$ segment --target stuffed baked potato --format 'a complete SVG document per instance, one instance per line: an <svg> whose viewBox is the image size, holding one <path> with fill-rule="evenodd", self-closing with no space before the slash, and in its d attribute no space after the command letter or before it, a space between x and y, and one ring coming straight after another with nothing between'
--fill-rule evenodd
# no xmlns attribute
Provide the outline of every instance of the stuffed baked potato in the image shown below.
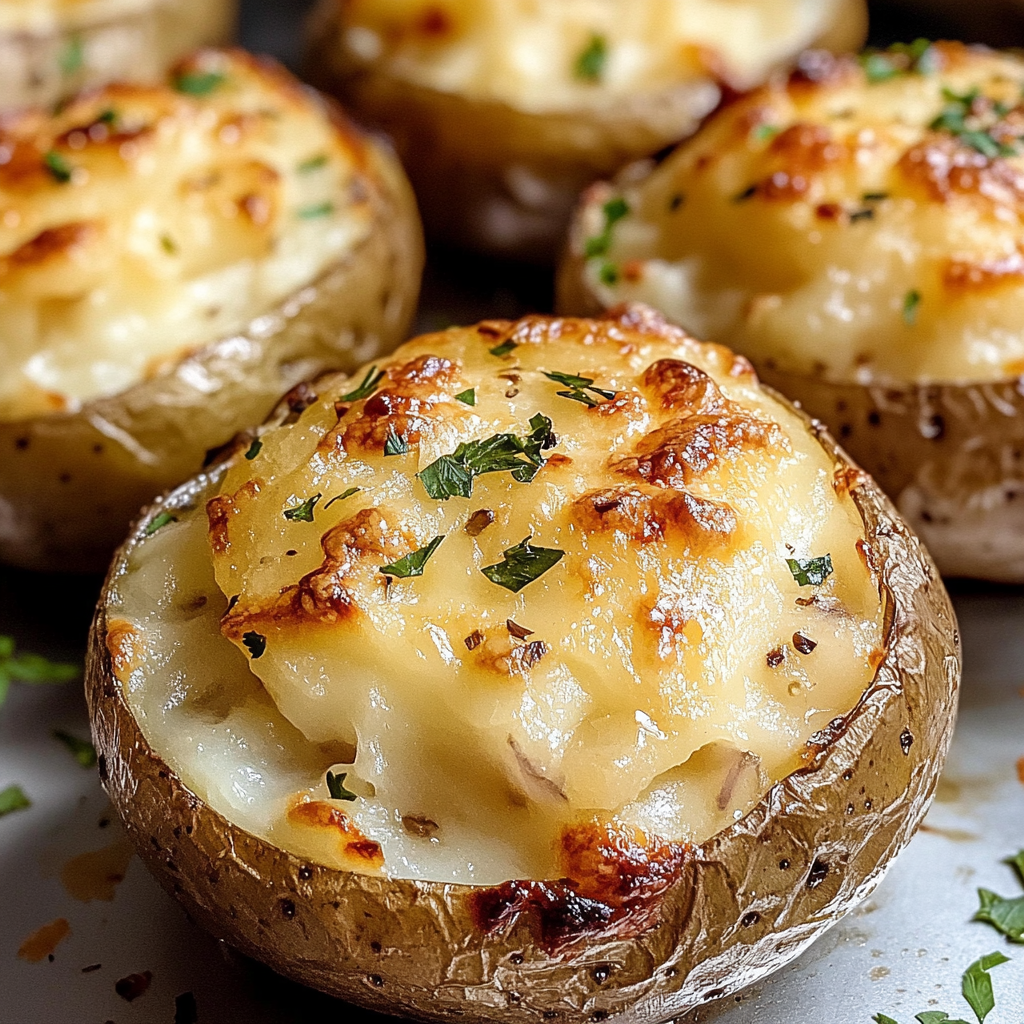
<svg viewBox="0 0 1024 1024"><path fill-rule="evenodd" d="M203 927L284 974L362 1005L424 1019L665 1021L780 967L872 889L925 814L951 735L960 670L953 610L928 556L877 488L814 423L759 384L746 360L692 339L639 306L593 322L532 317L423 336L353 377L326 375L312 385L318 397L297 419L286 408L223 463L153 506L115 560L93 624L86 684L103 781L143 859Z"/></svg>
<svg viewBox="0 0 1024 1024"><path fill-rule="evenodd" d="M732 104L656 168L634 168L613 185L594 186L583 199L560 278L560 309L585 313L626 300L647 301L693 331L733 346L752 360L763 378L826 422L855 459L874 475L924 540L944 573L1024 582L1024 254L1020 242L1024 213L1024 64L1017 58L953 43L921 43L855 59L809 53L798 72Z"/></svg>
<svg viewBox="0 0 1024 1024"><path fill-rule="evenodd" d="M865 26L863 0L604 0L572 0L546 4L518 0L322 0L314 20L306 73L316 84L341 96L356 115L390 133L416 190L429 236L498 254L554 263L576 195L589 183L690 134L728 89L750 88L815 40L839 49L854 48L863 41Z"/></svg>
<svg viewBox="0 0 1024 1024"><path fill-rule="evenodd" d="M399 342L415 309L423 245L412 193L392 153L360 133L277 66L238 52L204 51L175 68L167 86L113 85L79 96L57 114L29 111L0 123L0 149L10 154L0 172L0 560L40 569L102 569L143 503L202 468L205 453L269 414L285 391L326 367L349 367ZM297 411L308 399L301 390L292 397Z"/></svg>
<svg viewBox="0 0 1024 1024"><path fill-rule="evenodd" d="M236 13L236 0L0 0L0 111L36 105L50 105L82 89L121 79L151 82L161 80L170 65L198 47L231 41Z"/></svg>

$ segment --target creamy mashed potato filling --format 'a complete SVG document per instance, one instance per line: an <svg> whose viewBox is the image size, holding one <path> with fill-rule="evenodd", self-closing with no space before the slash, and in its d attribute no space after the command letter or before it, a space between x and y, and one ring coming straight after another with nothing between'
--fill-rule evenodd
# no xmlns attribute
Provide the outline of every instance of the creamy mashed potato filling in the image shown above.
<svg viewBox="0 0 1024 1024"><path fill-rule="evenodd" d="M361 172L363 147L315 98L281 70L238 52L204 51L177 67L166 86L113 85L81 95L55 114L36 110L0 120L0 418L11 419L76 408L89 399L119 393L193 350L237 330L357 246L371 229L370 188Z"/></svg>
<svg viewBox="0 0 1024 1024"><path fill-rule="evenodd" d="M763 80L768 71L823 35L856 6L841 0L598 0L337 0L344 29L340 44L363 61L381 63L395 77L441 91L501 102L539 112L607 104L611 97L654 91L709 77L720 78L737 88L748 88Z"/></svg>
<svg viewBox="0 0 1024 1024"><path fill-rule="evenodd" d="M1018 58L948 43L922 44L852 59L810 53L799 71L729 106L642 181L621 191L600 186L593 189L576 242L586 258L587 283L607 306L623 300L646 300L689 329L732 346L765 366L847 382L996 380L1024 374L1024 64Z"/></svg>
<svg viewBox="0 0 1024 1024"><path fill-rule="evenodd" d="M748 364L723 348L699 343L639 307L600 322L529 318L423 336L354 378L322 378L307 409L263 433L185 508L159 515L114 583L107 644L130 705L149 741L199 795L232 821L287 850L332 866L392 876L491 884L507 879L570 876L609 835L652 849L704 840L746 814L773 783L802 766L811 735L854 706L882 656L883 610L860 515L849 493L857 474L836 465L799 417L761 389Z"/></svg>

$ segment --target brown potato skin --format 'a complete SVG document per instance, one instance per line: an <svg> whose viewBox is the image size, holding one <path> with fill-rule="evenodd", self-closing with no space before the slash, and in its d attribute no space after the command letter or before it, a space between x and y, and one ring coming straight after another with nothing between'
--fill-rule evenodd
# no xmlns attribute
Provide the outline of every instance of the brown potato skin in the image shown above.
<svg viewBox="0 0 1024 1024"><path fill-rule="evenodd" d="M163 0L151 4L148 9L117 19L93 23L49 33L0 32L0 112L30 106L51 105L83 89L126 78L138 81L156 81L162 78L168 67L187 53L202 46L227 44L234 38L237 16L237 0ZM62 58L77 41L86 57L81 67L69 72L62 68Z"/></svg>
<svg viewBox="0 0 1024 1024"><path fill-rule="evenodd" d="M263 420L289 388L329 368L350 369L402 342L414 314L423 262L423 243L414 197L394 156L382 145L367 142L365 175L375 212L373 230L360 247L233 336L216 340L155 376L121 393L86 403L79 412L0 423L0 561L31 569L47 571L103 571L142 505L200 470L207 451L226 443L239 431Z"/></svg>
<svg viewBox="0 0 1024 1024"><path fill-rule="evenodd" d="M855 497L887 602L886 654L858 706L816 737L807 766L775 785L746 817L688 854L647 927L633 938L593 933L552 953L545 950L530 911L519 914L498 930L482 932L475 921L473 887L376 878L306 863L232 825L189 790L145 740L113 673L106 644L106 591L155 514L193 502L211 480L201 476L151 508L118 555L93 624L85 678L102 780L144 862L204 929L284 975L365 1007L420 1019L521 1024L550 1020L580 1024L613 1015L624 1024L656 1024L732 993L782 966L871 891L920 823L932 799L952 733L962 663L954 611L928 554L874 482L856 471ZM822 427L812 426L840 468L850 462Z"/></svg>
<svg viewBox="0 0 1024 1024"><path fill-rule="evenodd" d="M313 16L303 75L324 91L339 97L358 118L390 135L413 184L429 238L502 257L549 265L555 263L579 192L596 179L612 175L629 162L647 156L692 134L723 97L723 87L710 77L656 92L616 100L600 110L584 108L538 115L500 102L478 100L401 81L353 58L339 59L336 41L340 31L338 0L323 0ZM867 32L863 0L847 0L845 13L819 45L841 51L859 46Z"/></svg>

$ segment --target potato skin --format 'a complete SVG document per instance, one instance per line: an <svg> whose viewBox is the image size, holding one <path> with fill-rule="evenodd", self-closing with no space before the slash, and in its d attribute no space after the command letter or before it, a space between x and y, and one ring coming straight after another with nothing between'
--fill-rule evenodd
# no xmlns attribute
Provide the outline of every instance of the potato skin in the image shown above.
<svg viewBox="0 0 1024 1024"><path fill-rule="evenodd" d="M872 480L854 471L851 480L888 607L886 653L871 684L855 709L817 736L807 766L775 785L748 816L687 854L639 931L584 927L560 943L545 942L545 932L565 926L571 893L557 882L543 884L552 901L550 914L514 908L498 927L482 928L481 905L502 908L503 890L384 879L310 865L235 827L188 790L148 744L125 701L107 650L106 594L119 569L155 514L192 503L217 477L217 470L182 487L149 509L117 557L93 622L85 684L103 782L143 860L203 928L287 976L365 1007L427 1020L460 1019L473 1022L583 1021L613 1015L623 1022L662 1022L738 990L783 965L875 888L894 855L910 840L930 803L951 737L960 675L959 639L952 607L928 554ZM849 460L821 427L812 427L841 466Z"/></svg>
<svg viewBox="0 0 1024 1024"><path fill-rule="evenodd" d="M49 32L0 31L0 111L38 105L51 105L81 89L128 77L137 80L158 80L176 59L201 46L228 43L234 36L238 0L155 0L145 9L112 19L58 28Z"/></svg>
<svg viewBox="0 0 1024 1024"><path fill-rule="evenodd" d="M722 99L722 88L710 76L648 94L616 99L600 110L580 109L538 114L496 101L486 101L427 88L392 77L371 64L339 59L336 40L342 29L337 0L324 0L313 19L303 75L323 90L339 97L360 118L390 135L414 186L428 237L494 255L544 264L555 263L578 193L592 181L615 173L628 162L652 154L691 134ZM866 32L862 0L846 0L845 12L820 44L842 50L858 45Z"/></svg>
<svg viewBox="0 0 1024 1024"><path fill-rule="evenodd" d="M113 396L90 401L77 412L0 423L0 561L42 571L102 571L139 509L156 495L200 470L206 451L226 443L237 431L262 420L289 388L327 368L351 368L402 341L414 314L423 260L423 243L413 196L397 160L383 145L366 143L367 175L375 208L374 225L366 241L311 282L235 334L210 343L154 377Z"/></svg>

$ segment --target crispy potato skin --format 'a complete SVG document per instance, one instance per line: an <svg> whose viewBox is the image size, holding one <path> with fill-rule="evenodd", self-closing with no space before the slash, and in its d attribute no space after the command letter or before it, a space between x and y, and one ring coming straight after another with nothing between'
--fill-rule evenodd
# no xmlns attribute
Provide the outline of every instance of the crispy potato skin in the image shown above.
<svg viewBox="0 0 1024 1024"><path fill-rule="evenodd" d="M501 256L548 264L555 263L578 192L594 180L613 173L632 160L649 155L691 134L722 99L723 87L712 77L697 78L645 95L611 98L605 107L535 113L506 103L446 93L395 78L374 65L353 59L339 60L337 39L343 28L338 0L324 0L313 17L304 75L323 90L338 96L363 120L391 135L415 189L428 235L442 241ZM865 36L866 20L862 0L849 0L821 45L841 51L859 45Z"/></svg>
<svg viewBox="0 0 1024 1024"><path fill-rule="evenodd" d="M205 45L217 45L229 42L234 35L238 0L153 0L128 13L79 23L72 9L65 23L39 30L0 29L0 112L35 105L50 105L77 91L129 76L137 81L158 81L169 65L189 51Z"/></svg>
<svg viewBox="0 0 1024 1024"><path fill-rule="evenodd" d="M855 708L814 739L807 766L774 786L747 817L667 865L668 883L637 907L638 930L566 924L574 895L557 882L509 884L493 889L385 879L308 864L233 826L190 791L150 746L127 706L107 648L106 594L101 598L92 629L86 684L102 779L144 861L201 926L289 977L366 1007L427 1020L534 1022L545 1018L577 1023L616 1013L623 1022L665 1021L737 990L782 966L874 888L897 852L909 841L929 806L951 737L961 664L955 617L945 590L926 551L873 481L855 470L848 474L888 605L886 650L873 681ZM150 509L116 558L108 588L158 512L192 504L220 478L217 470L180 488ZM808 418L806 422L841 467L851 463L831 438ZM606 961L617 966L611 974L593 969Z"/></svg>
<svg viewBox="0 0 1024 1024"><path fill-rule="evenodd" d="M210 344L120 394L87 402L79 412L0 423L0 560L34 570L101 571L140 508L155 495L201 469L206 451L224 444L242 427L261 421L289 388L327 368L350 368L401 341L415 309L423 258L422 238L412 193L396 158L381 145L368 144L365 179L374 209L374 227L364 242L306 286L251 321L244 330Z"/></svg>

